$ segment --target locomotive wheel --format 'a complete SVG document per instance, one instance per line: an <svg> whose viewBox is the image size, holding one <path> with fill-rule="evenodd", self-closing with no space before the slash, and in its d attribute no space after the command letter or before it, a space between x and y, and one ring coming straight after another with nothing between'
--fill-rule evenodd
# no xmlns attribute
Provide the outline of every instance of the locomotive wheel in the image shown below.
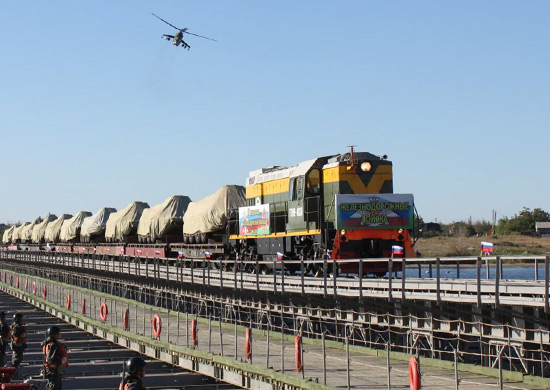
<svg viewBox="0 0 550 390"><path fill-rule="evenodd" d="M314 265L312 272L314 277L323 277L323 267L320 265Z"/></svg>

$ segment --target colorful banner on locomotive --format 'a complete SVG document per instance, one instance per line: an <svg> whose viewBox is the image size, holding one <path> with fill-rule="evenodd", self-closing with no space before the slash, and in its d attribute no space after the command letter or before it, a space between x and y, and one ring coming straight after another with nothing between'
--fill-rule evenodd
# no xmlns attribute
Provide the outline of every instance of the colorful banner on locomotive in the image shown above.
<svg viewBox="0 0 550 390"><path fill-rule="evenodd" d="M412 229L414 221L414 200L412 194L338 194L335 201L337 213L336 217L337 229Z"/></svg>
<svg viewBox="0 0 550 390"><path fill-rule="evenodd" d="M247 207L239 207L239 234L245 236L253 236L270 234L270 219L269 204L259 204L259 205Z"/></svg>

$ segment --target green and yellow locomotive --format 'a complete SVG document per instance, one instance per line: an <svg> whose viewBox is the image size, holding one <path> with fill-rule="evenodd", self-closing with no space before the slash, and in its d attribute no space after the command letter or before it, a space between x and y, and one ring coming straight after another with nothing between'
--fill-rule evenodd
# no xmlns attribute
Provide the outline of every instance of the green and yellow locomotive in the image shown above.
<svg viewBox="0 0 550 390"><path fill-rule="evenodd" d="M238 223L230 224L230 242L243 260L308 259L324 259L389 258L395 253L407 257L414 257L413 238L414 209L413 196L409 194L393 194L392 163L386 158L363 152L354 152L353 147L349 153L317 158L289 167L274 166L250 172L246 185L246 206L238 209L239 218ZM357 266L352 263L341 263L339 272L356 272ZM377 267L372 262L368 272L383 272L387 269Z"/></svg>

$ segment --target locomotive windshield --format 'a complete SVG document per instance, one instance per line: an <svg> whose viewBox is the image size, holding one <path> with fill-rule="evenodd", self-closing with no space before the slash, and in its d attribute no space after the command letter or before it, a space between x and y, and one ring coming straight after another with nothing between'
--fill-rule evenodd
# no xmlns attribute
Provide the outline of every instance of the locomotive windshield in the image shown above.
<svg viewBox="0 0 550 390"><path fill-rule="evenodd" d="M308 174L307 178L306 191L308 195L319 195L320 193L320 170L318 169L314 169Z"/></svg>

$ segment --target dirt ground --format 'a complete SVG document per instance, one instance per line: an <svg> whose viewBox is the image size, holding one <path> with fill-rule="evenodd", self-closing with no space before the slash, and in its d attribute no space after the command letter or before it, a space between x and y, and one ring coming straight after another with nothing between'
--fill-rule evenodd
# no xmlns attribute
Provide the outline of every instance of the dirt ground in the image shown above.
<svg viewBox="0 0 550 390"><path fill-rule="evenodd" d="M444 237L420 238L415 245L416 249L420 252L422 257L451 256L480 255L481 241L487 241L494 244L494 255L539 255L543 254L550 255L550 237L545 237L541 238L517 235L506 235L508 236L458 237Z"/></svg>

